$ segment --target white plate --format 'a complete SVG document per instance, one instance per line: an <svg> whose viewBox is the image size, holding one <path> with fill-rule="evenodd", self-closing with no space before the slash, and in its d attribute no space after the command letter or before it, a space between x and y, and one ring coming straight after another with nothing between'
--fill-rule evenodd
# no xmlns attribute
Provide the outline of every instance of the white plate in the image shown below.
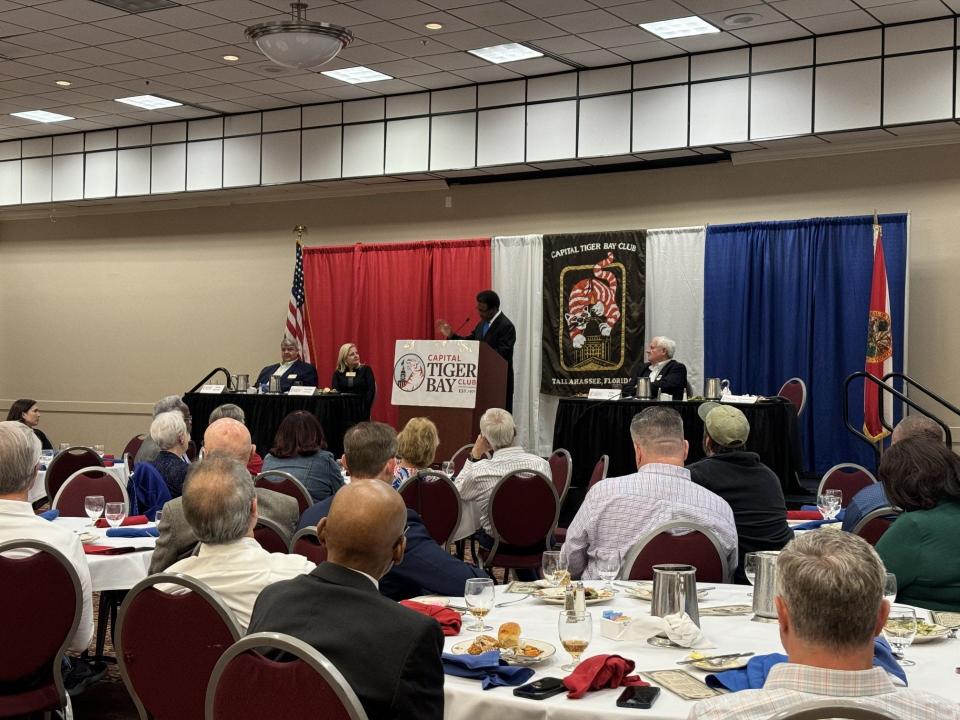
<svg viewBox="0 0 960 720"><path fill-rule="evenodd" d="M918 631L915 637L912 644L920 644L937 641L947 638L951 632L951 629L940 625L928 624L932 629L928 634L921 635Z"/></svg>
<svg viewBox="0 0 960 720"><path fill-rule="evenodd" d="M641 585L634 588L628 589L624 588L625 594L630 597L646 601L652 601L652 586L645 586ZM703 600L709 597L709 593L707 590L698 590L697 593L698 600Z"/></svg>
<svg viewBox="0 0 960 720"><path fill-rule="evenodd" d="M565 600L565 594L563 588L549 588L533 593L533 597L550 604L564 604ZM598 590L598 597L584 600L586 605L590 605L607 602L616 596L606 590Z"/></svg>
<svg viewBox="0 0 960 720"><path fill-rule="evenodd" d="M512 651L505 650L501 650L501 658L509 664L520 665L536 664L552 656L556 653L556 648L551 644L540 640L525 638L521 638L520 645L529 645L537 648L542 653L537 657L532 657L522 656L514 657ZM458 655L468 654L468 649L474 640L464 640L454 645L450 648L450 653Z"/></svg>
<svg viewBox="0 0 960 720"><path fill-rule="evenodd" d="M79 532L77 533L81 543L86 544L92 543L97 541L99 536L97 534L87 531L85 532Z"/></svg>
<svg viewBox="0 0 960 720"><path fill-rule="evenodd" d="M449 597L436 595L426 595L412 598L410 599L413 601L428 605L443 607L447 607L450 602Z"/></svg>

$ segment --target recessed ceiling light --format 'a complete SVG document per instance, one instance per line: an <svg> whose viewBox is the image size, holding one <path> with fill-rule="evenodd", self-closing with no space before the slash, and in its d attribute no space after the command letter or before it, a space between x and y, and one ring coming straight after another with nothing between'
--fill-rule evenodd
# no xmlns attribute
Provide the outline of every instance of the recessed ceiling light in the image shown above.
<svg viewBox="0 0 960 720"><path fill-rule="evenodd" d="M115 99L115 101L151 110L173 107L182 105L182 103L151 95L141 95Z"/></svg>
<svg viewBox="0 0 960 720"><path fill-rule="evenodd" d="M436 22L429 22L424 25L425 29L434 30L438 30L443 28L443 24Z"/></svg>
<svg viewBox="0 0 960 720"><path fill-rule="evenodd" d="M741 27L753 24L762 19L762 15L755 13L743 12L741 13L735 13L724 18L723 23L724 25L734 27Z"/></svg>
<svg viewBox="0 0 960 720"><path fill-rule="evenodd" d="M56 80L55 84L62 87L67 87L71 86L72 82L65 80Z"/></svg>
<svg viewBox="0 0 960 720"><path fill-rule="evenodd" d="M721 30L697 16L686 17L648 23L641 23L639 27L665 39L721 32Z"/></svg>
<svg viewBox="0 0 960 720"><path fill-rule="evenodd" d="M239 57L235 55L223 55L222 59L229 62L235 62L239 60Z"/></svg>
<svg viewBox="0 0 960 720"><path fill-rule="evenodd" d="M509 43L505 44L476 49L468 50L469 53L495 64L499 64L538 57L542 57L543 54L524 45L519 43Z"/></svg>
<svg viewBox="0 0 960 720"><path fill-rule="evenodd" d="M72 117L41 110L34 111L16 112L10 114L13 116L35 121L45 123L57 122L76 119Z"/></svg>
<svg viewBox="0 0 960 720"><path fill-rule="evenodd" d="M320 74L348 83L355 84L373 82L392 79L392 76L387 75L363 66L353 67L329 71L324 71Z"/></svg>
<svg viewBox="0 0 960 720"><path fill-rule="evenodd" d="M171 0L93 0L96 2L129 13L137 13L166 8L175 7L176 3Z"/></svg>

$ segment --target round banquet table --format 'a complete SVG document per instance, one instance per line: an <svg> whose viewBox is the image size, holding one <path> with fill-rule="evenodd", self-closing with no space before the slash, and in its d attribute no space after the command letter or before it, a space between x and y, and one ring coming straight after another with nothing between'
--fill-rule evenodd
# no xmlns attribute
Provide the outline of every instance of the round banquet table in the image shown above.
<svg viewBox="0 0 960 720"><path fill-rule="evenodd" d="M91 578L92 591L127 590L147 576L149 567L156 541L154 537L122 538L106 538L107 528L91 528L89 519L85 517L58 517L52 522L75 531L88 531L100 536L92 544L116 547L134 547L137 551L116 555L107 555L87 554L86 557ZM155 522L142 525L126 526L132 528L140 528L155 527Z"/></svg>
<svg viewBox="0 0 960 720"><path fill-rule="evenodd" d="M541 701L514 697L512 687L498 687L484 692L479 681L445 675L445 718L449 720L543 720L547 718L561 720L580 720L585 717L619 717L650 720L679 720L687 717L694 702L683 700L664 688L652 709L640 712L615 706L622 688L590 692L580 700L569 700L564 693ZM643 641L615 641L602 637L600 629L603 610L612 609L633 616L649 614L651 603L626 596L622 592L610 601L587 606L593 617L593 639L584 657L600 654L618 654L636 662L635 672L687 668L696 678L704 679L708 673L689 667L674 664L686 658L690 650L652 647ZM545 641L557 647L556 654L533 667L537 672L528 682L547 676L564 678L567 674L559 668L570 659L559 643L557 621L560 607L530 597L514 605L493 609L485 621L495 629L487 634L496 635L496 629L503 622L514 621L521 625L522 637ZM960 641L949 638L910 646L905 655L917 665L905 668L911 688L931 692L960 703L960 676L953 670L960 662ZM778 624L751 622L749 616L701 617L701 628L716 648L700 651L708 655L751 651L759 655L784 651L779 643ZM706 598L700 601L700 608L722 605L751 604L748 586L700 584L700 587L713 587ZM460 635L445 638L445 650L475 634L462 630ZM502 587L498 585L496 602L513 599L520 595L501 595ZM454 604L463 605L463 598L451 598ZM928 617L926 611L920 610L917 617ZM588 582L588 586L599 587L601 583ZM473 620L465 614L464 625Z"/></svg>

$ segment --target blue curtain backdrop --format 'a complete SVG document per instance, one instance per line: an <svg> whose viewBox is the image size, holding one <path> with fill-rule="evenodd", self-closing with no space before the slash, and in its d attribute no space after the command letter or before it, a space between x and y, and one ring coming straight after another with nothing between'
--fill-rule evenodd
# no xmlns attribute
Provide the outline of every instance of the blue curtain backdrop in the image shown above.
<svg viewBox="0 0 960 720"><path fill-rule="evenodd" d="M850 373L864 369L872 262L872 216L708 226L706 235L704 309L704 364L706 377L729 378L734 392L773 395L788 377L801 377L808 386L808 401L800 424L806 469L820 473L839 462L856 462L872 469L876 462L871 448L847 430L842 421L842 383ZM902 372L905 269L907 245L907 215L881 215L895 345L894 370ZM862 382L850 385L851 424L862 427Z"/></svg>

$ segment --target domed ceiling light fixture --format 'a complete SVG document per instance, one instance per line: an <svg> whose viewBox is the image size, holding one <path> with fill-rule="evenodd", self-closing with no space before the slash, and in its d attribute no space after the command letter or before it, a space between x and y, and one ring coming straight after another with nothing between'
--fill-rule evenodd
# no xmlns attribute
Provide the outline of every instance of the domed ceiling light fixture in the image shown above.
<svg viewBox="0 0 960 720"><path fill-rule="evenodd" d="M269 59L276 64L291 68L306 69L322 65L330 61L354 39L352 33L344 27L326 23L307 20L304 16L307 7L306 3L291 3L291 20L261 23L247 28L244 34L255 43L260 51Z"/></svg>

